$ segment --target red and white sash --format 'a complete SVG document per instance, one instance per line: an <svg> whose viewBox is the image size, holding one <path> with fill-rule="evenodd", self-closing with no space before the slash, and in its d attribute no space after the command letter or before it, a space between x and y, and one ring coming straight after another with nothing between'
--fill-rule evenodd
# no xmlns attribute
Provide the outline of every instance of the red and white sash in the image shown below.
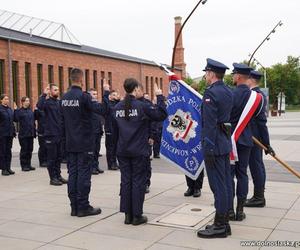
<svg viewBox="0 0 300 250"><path fill-rule="evenodd" d="M245 128L255 112L260 103L262 99L262 95L261 94L256 92L257 91L251 91L251 94L243 111L240 117L237 125L231 137L232 146L232 150L230 154L230 159L231 163L238 161L237 147L236 144L241 134Z"/></svg>

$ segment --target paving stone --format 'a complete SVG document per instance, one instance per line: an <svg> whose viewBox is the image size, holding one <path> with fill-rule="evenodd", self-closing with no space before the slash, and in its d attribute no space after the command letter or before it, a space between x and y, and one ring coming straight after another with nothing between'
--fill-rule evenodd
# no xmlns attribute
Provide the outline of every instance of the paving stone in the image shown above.
<svg viewBox="0 0 300 250"><path fill-rule="evenodd" d="M30 250L38 248L38 247L43 245L43 243L38 242L34 241L19 239L0 236L0 240L1 244L0 245L0 249L7 250Z"/></svg>
<svg viewBox="0 0 300 250"><path fill-rule="evenodd" d="M281 230L289 231L292 232L296 232L300 233L300 221L298 220L292 220L284 219L281 221L280 222L276 228L276 229ZM300 236L299 239L300 241Z"/></svg>

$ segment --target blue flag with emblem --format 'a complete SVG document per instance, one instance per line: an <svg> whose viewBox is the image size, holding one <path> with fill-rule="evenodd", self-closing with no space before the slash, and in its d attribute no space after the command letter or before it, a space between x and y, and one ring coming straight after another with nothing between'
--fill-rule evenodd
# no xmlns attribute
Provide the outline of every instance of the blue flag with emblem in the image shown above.
<svg viewBox="0 0 300 250"><path fill-rule="evenodd" d="M201 143L201 110L202 98L200 94L183 81L178 79L174 74L169 85L169 94L167 100L167 104L168 118L164 121L161 144L161 154L173 163L186 175L195 180L196 180L202 170L203 170L204 164Z"/></svg>

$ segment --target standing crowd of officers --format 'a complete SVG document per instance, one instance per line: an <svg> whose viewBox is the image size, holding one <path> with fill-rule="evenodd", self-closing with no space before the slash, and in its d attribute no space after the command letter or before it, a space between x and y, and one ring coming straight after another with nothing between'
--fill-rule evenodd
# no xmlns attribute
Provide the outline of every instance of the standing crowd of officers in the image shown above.
<svg viewBox="0 0 300 250"><path fill-rule="evenodd" d="M107 166L110 170L121 170L120 211L125 213L125 224L138 225L147 222L147 217L143 215L143 206L145 193L149 192L151 173L151 162L152 148L154 158L159 158L162 123L167 118L166 103L161 89L154 85L155 100L151 102L148 94L144 92L143 85L133 78L126 79L123 86L126 93L125 98L120 98L118 92L110 89L109 84L103 83L104 93L102 103L98 103L97 90L91 89L87 92L82 91L83 79L83 71L75 67L70 73L71 87L60 99L59 88L54 84L50 84L39 99L34 112L30 108L30 100L27 96L21 99L22 107L13 111L9 106L9 97L1 94L0 115L0 167L4 176L15 174L11 169L11 151L13 139L16 135L14 121L20 126L18 136L21 147L20 156L20 164L23 171L36 170L31 164L34 137L38 136L39 145L38 158L41 167L47 167L51 185L67 184L72 216L80 217L101 214L101 209L90 206L89 197L91 185L91 175L105 172L99 166L98 160L104 125ZM246 65L234 63L233 78L236 88L232 89L225 85L223 78L228 67L218 61L207 59L205 78L208 86L203 96L202 111L202 145L205 165L210 187L214 195L216 212L213 224L197 232L198 236L206 238L225 237L231 234L229 220L241 221L245 219L244 207L265 207L264 193L266 177L262 156L262 149L253 144L252 135L260 140L267 148L266 154L276 155L270 145L268 130L266 124L266 98L257 86L262 75ZM230 164L229 155L232 150L231 135L237 125L252 91L256 91L263 97L258 107L237 140L238 161ZM204 174L203 170L196 181L186 177L188 189L183 195L200 197ZM248 188L247 168L249 164L254 186L254 196L247 200ZM61 162L67 162L68 180L62 177L60 168ZM234 196L237 196L237 205L234 211Z"/></svg>

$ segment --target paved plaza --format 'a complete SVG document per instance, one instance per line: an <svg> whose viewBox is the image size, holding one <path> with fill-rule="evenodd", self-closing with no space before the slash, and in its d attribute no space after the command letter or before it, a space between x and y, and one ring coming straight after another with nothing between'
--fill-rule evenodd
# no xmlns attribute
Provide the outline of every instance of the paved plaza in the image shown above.
<svg viewBox="0 0 300 250"><path fill-rule="evenodd" d="M37 168L37 149L36 144L33 159L33 165L38 169L33 172L22 172L19 167L18 152L18 142L14 141L13 169L17 174L9 177L0 176L0 250L7 250L13 249L20 250L39 249L43 250L100 249L122 249L177 250L206 249L274 249L274 247L263 247L259 245L247 247L242 244L273 244L277 243L288 244L297 241L300 248L300 180L285 170L269 156L265 157L267 172L266 196L267 204L266 208L245 208L247 217L243 222L231 222L232 235L225 239L201 239L196 236L196 230L205 225L213 216L213 197L208 185L206 177L201 198L183 197L186 187L184 175L168 162L162 159L152 161L153 169L151 192L146 195L144 210L149 220L148 224L139 226L123 225L124 215L119 212L119 199L120 177L119 171L106 171L103 175L93 176L92 181L91 204L102 208L102 215L83 218L71 217L66 186L55 187L50 185L46 168ZM293 112L284 114L280 117L269 117L269 124L272 146L279 156L300 172L300 113ZM105 166L105 155L100 158L102 166ZM65 165L63 165L63 177L67 176ZM292 249L289 245L277 249ZM252 196L252 184L250 179L250 191ZM101 151L105 153L103 144Z"/></svg>

